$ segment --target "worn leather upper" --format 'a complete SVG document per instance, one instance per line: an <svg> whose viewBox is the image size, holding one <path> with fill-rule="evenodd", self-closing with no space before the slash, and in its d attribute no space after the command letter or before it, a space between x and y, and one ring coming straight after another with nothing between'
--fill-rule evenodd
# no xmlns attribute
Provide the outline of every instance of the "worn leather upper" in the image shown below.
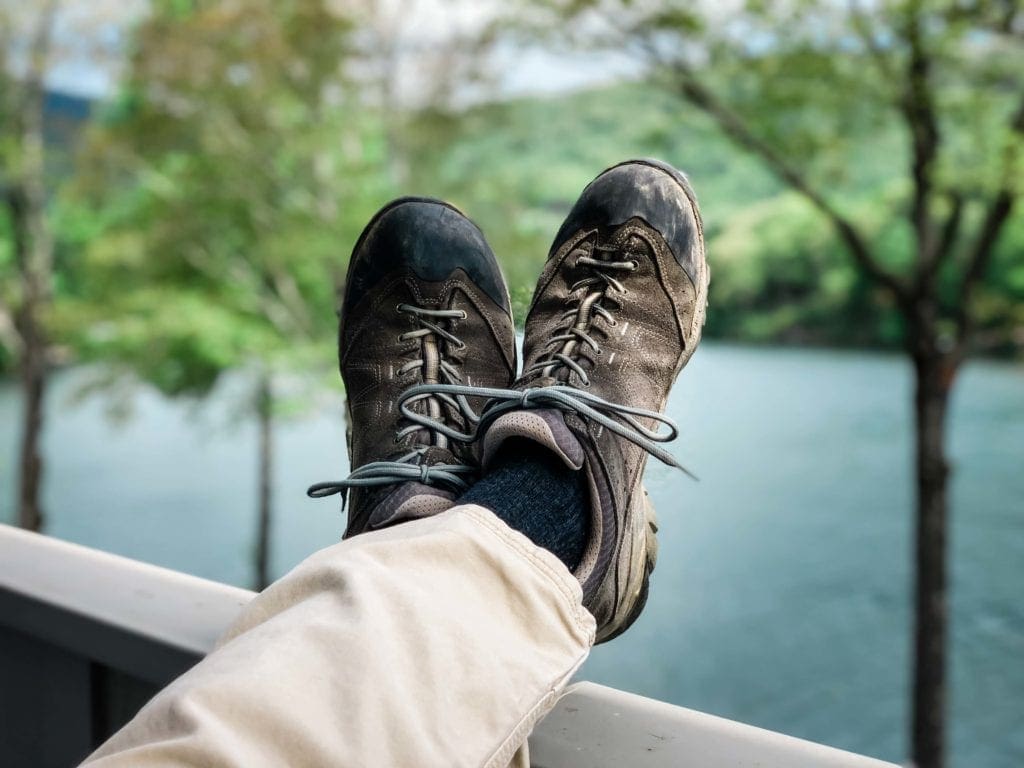
<svg viewBox="0 0 1024 768"><path fill-rule="evenodd" d="M553 349L567 355L583 369L585 378L567 366L556 366L518 381L519 389L563 383L621 405L662 412L675 377L696 348L703 324L708 278L700 220L693 195L684 177L672 168L647 161L624 163L605 172L587 187L560 230L539 281L525 328L524 370L551 358ZM638 519L646 502L640 479L648 456L642 448L571 412L563 417L585 452L594 510L592 539L579 573L584 589L585 604L597 617L602 640L624 629L633 618L625 615L636 596L623 594L628 584L637 584L635 555L645 546L635 538L646 534ZM566 333L567 324L574 324L599 345L597 351L581 340L550 344L551 339ZM612 283L572 287L603 270L621 284L622 292ZM565 312L580 307L582 301L602 306L608 316L593 308L566 319ZM621 266L604 270L588 260L612 262ZM648 418L644 426L652 429L657 425Z"/></svg>
<svg viewBox="0 0 1024 768"><path fill-rule="evenodd" d="M700 261L703 257L702 227L699 212L690 192L681 194L680 173L656 161L638 160L614 166L600 175L585 188L556 235L551 251L556 251L568 239L581 230L596 227L615 227L635 218L643 220L658 232L695 285L699 277Z"/></svg>
<svg viewBox="0 0 1024 768"><path fill-rule="evenodd" d="M401 198L378 214L365 229L355 249L361 258L353 258L346 283L346 302L358 303L388 275L404 268L424 282L443 282L457 269L462 269L467 278L507 314L511 312L507 288L496 260L482 233L476 225L454 208L438 201L424 198Z"/></svg>
<svg viewBox="0 0 1024 768"><path fill-rule="evenodd" d="M423 429L396 442L396 433L405 423L397 407L398 396L413 384L430 383L424 375L442 360L457 369L464 384L505 387L515 376L515 335L507 293L496 259L476 226L454 208L438 201L404 198L383 209L370 223L354 249L349 268L339 332L339 365L346 388L350 463L353 469L369 462L396 458L433 437ZM422 327L413 315L398 310L399 305L413 305L427 309L461 311L466 316L435 321L462 342L457 344L436 335L420 338L398 338ZM374 507L393 488L377 489L353 488L350 494L348 536L363 529ZM425 454L426 463L462 463L474 460L468 447L458 442L442 439ZM444 418L459 429L469 427L459 410L443 405ZM416 360L424 362L401 374L402 367ZM470 401L477 410L484 404Z"/></svg>

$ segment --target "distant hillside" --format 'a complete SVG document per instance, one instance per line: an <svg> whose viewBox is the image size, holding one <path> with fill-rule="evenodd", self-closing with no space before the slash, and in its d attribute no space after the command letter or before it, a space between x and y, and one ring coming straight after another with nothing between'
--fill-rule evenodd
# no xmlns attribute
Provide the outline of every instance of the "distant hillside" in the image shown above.
<svg viewBox="0 0 1024 768"><path fill-rule="evenodd" d="M689 173L702 207L713 277L707 335L752 342L894 347L903 335L897 313L878 306L872 288L863 280L825 222L803 200L783 188L761 165L722 137L709 122L674 95L642 81L544 98L528 98L482 105L457 114L426 113L392 127L408 178L395 193L445 197L463 209L483 227L508 276L518 321L522 321L554 232L584 185L604 168L626 158L652 156L667 160ZM902 192L893 170L906 164L905 137L892 130L850 140L835 157L835 167L817 169L821 182L840 205L865 225L884 258L895 266L905 258L906 219L892 213L892 203ZM1024 330L1024 216L1018 215L1002 240L979 301L983 344L994 353L1020 354ZM83 98L51 92L46 100L47 136L58 175L66 174L74 147L95 106Z"/></svg>
<svg viewBox="0 0 1024 768"><path fill-rule="evenodd" d="M91 100L65 93L51 91L46 93L44 105L44 129L47 143L54 148L71 148L75 145L84 125L90 117L93 106Z"/></svg>
<svg viewBox="0 0 1024 768"><path fill-rule="evenodd" d="M707 335L746 341L821 344L833 346L896 346L903 334L896 312L878 307L869 286L861 277L826 223L800 198L784 189L757 161L734 147L701 115L673 95L650 83L636 82L545 98L532 98L481 106L457 115L426 115L405 128L412 192L447 197L465 209L483 227L509 278L518 319L522 320L553 234L583 186L603 168L630 157L656 156L688 172L701 202L712 270ZM865 225L885 259L895 265L904 261L907 238L905 218L892 213L892 202L901 192L899 173L907 161L904 135L890 129L848 141L832 158L818 158L817 176L841 206ZM1019 215L1003 239L986 283L990 290L981 307L987 348L1005 354L1020 350L1024 320L1024 216Z"/></svg>

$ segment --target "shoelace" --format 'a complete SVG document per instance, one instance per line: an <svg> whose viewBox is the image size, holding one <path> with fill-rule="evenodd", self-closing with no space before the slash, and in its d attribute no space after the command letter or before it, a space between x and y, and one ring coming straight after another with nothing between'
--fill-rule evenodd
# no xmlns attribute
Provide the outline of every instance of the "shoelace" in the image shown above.
<svg viewBox="0 0 1024 768"><path fill-rule="evenodd" d="M583 417L638 446L665 464L680 469L692 478L697 478L659 444L673 441L678 435L678 427L670 418L658 412L611 402L572 386L559 384L520 390L425 384L407 390L399 400L399 408L407 419L426 428L439 431L454 440L467 441L475 439L475 435L460 432L408 409L406 403L425 396L482 397L490 401L477 425L478 433L502 415L515 410L534 408L554 408ZM636 259L598 259L593 253L624 254L624 249L616 245L595 244L591 251L581 246L569 254L575 266L591 267L590 273L570 286L570 296L582 289L591 289L579 301L573 300L561 317L562 326L545 344L546 354L524 371L524 377L538 376L552 377L559 366L576 373L584 387L591 385L587 371L574 359L583 345L600 355L600 346L590 333L592 318L600 317L613 327L618 324L610 311L600 303L610 288L623 295L627 290L620 280L609 273L631 273L640 267ZM668 428L667 432L646 428L638 418L646 418Z"/></svg>
<svg viewBox="0 0 1024 768"><path fill-rule="evenodd" d="M423 384L410 388L399 399L399 407L406 418L426 428L435 429L456 440L468 441L475 439L475 434L461 433L445 424L431 421L429 417L407 409L406 400L427 395L467 396L487 398L490 402L479 419L477 432L483 431L501 415L513 411L534 408L554 408L589 419L641 448L665 464L681 470L692 478L698 478L680 464L671 453L658 445L674 440L680 431L673 420L659 412L610 402L590 393L568 385L553 385L519 390L451 385L435 385ZM637 418L648 418L668 428L667 432L646 428Z"/></svg>
<svg viewBox="0 0 1024 768"><path fill-rule="evenodd" d="M573 260L574 266L591 267L591 274L577 281L569 289L570 296L581 289L594 287L598 290L589 290L582 298L569 304L560 319L564 329L549 338L544 347L546 353L524 371L524 377L535 376L553 377L556 369L561 366L577 374L583 386L590 386L590 379L586 371L574 358L584 345L596 354L601 354L600 346L590 333L594 317L601 317L612 327L619 325L609 310L601 304L610 288L619 293L626 293L625 288L620 280L612 276L609 272L633 272L640 266L635 259L619 260L593 258L592 252L621 253L623 249L614 245L595 244L591 252L580 246L570 253L566 259Z"/></svg>
<svg viewBox="0 0 1024 768"><path fill-rule="evenodd" d="M320 498L340 494L342 498L342 509L346 506L348 489L355 487L380 486L414 480L433 486L449 487L454 491L464 490L470 486L464 476L475 474L477 470L472 465L443 463L428 465L422 464L422 456L433 446L447 447L449 439L467 443L471 438L447 426L443 418L443 403L461 413L468 425L475 425L480 419L469 404L465 394L448 392L443 390L414 392L419 387L414 386L404 392L399 400L402 413L411 423L397 431L394 437L396 444L417 431L426 430L432 443L417 445L397 459L372 462L355 469L345 480L323 482L312 485L306 492L310 498ZM435 387L462 386L471 395L474 388L461 385L461 377L456 369L439 354L434 339L439 336L459 349L466 347L463 341L437 323L447 319L466 319L465 311L429 309L408 304L398 304L396 311L413 315L421 327L399 335L399 341L421 339L423 356L400 367L396 373L401 376L417 368L424 368L424 379L438 379L438 383L430 382L419 386ZM427 415L413 411L410 406L422 401Z"/></svg>

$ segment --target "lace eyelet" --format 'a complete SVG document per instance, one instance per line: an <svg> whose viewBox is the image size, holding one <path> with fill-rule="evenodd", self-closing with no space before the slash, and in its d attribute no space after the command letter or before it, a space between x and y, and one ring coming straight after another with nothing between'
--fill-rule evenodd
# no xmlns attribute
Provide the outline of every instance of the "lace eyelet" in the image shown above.
<svg viewBox="0 0 1024 768"><path fill-rule="evenodd" d="M635 271L640 268L638 267L640 266L638 261L634 259L629 261L630 266L631 264L631 271Z"/></svg>
<svg viewBox="0 0 1024 768"><path fill-rule="evenodd" d="M462 310L460 312L460 319L464 320L467 319L468 315L466 311Z"/></svg>

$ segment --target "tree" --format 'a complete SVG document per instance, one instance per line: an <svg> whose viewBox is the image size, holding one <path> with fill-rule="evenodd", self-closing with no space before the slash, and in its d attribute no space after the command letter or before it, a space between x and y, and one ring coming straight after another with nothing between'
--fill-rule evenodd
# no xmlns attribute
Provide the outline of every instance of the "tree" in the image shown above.
<svg viewBox="0 0 1024 768"><path fill-rule="evenodd" d="M466 93L490 80L487 64L494 38L487 22L492 13L470 0L446 0L444 25L437 25L438 8L436 3L419 0L346 0L345 4L358 24L351 73L360 91L361 100L380 114L383 121L391 182L396 188L406 189L413 180L421 159L416 154L424 125L423 117L437 111L447 111Z"/></svg>
<svg viewBox="0 0 1024 768"><path fill-rule="evenodd" d="M40 448L48 377L60 339L53 338L48 325L56 296L55 285L59 265L55 257L60 233L54 228L52 199L62 179L68 175L67 145L74 137L46 121L47 79L58 65L89 59L98 72L111 66L112 43L104 32L112 16L124 12L123 4L112 0L94 0L88 4L53 0L32 4L0 0L0 203L6 220L0 223L10 250L7 258L0 257L0 363L9 360L18 371L23 397L17 509L19 525L32 530L42 530L45 520L41 499L45 463Z"/></svg>
<svg viewBox="0 0 1024 768"><path fill-rule="evenodd" d="M915 372L916 579L911 753L917 768L938 768L944 764L947 646L947 547L949 464L946 452L947 409L957 373L973 344L980 287L1021 192L1024 115L1024 13L1018 0L883 0L874 3L752 0L734 8L678 2L644 4L620 0L539 0L529 5L543 13L542 26L571 17L573 33L584 45L634 51L669 88L706 116L739 147L757 157L781 182L810 203L831 226L852 262L874 287L877 304L895 308L903 322L903 344ZM889 158L890 219L901 221L900 248L881 249L871 223L858 219L842 186L859 172L848 151L850 138L873 132L901 131L904 147Z"/></svg>
<svg viewBox="0 0 1024 768"><path fill-rule="evenodd" d="M298 372L317 376L333 356L335 288L344 267L342 249L387 192L382 131L374 116L352 100L345 73L352 22L318 0L153 4L150 16L138 27L127 81L119 99L109 107L92 139L90 166L80 186L94 218L104 221L102 230L87 243L75 279L77 303L66 313L67 330L86 359L102 360L110 369L151 382L169 395L204 395L227 369L247 369L255 384L245 410L259 421L257 534L254 549L257 588L268 584L272 511L273 425L282 405L282 389Z"/></svg>
<svg viewBox="0 0 1024 768"><path fill-rule="evenodd" d="M4 346L13 352L24 398L19 459L18 524L30 530L41 530L44 518L40 502L43 462L39 445L43 421L43 404L47 377L49 345L43 319L51 301L53 258L53 238L47 217L47 193L43 120L45 77L50 60L57 3L51 0L35 11L19 11L5 3L0 9L0 42L6 55L14 48L14 35L26 35L21 68L10 61L0 62L0 136L5 172L0 179L0 186L9 224L17 294L4 299L13 309L0 305L0 325Z"/></svg>

